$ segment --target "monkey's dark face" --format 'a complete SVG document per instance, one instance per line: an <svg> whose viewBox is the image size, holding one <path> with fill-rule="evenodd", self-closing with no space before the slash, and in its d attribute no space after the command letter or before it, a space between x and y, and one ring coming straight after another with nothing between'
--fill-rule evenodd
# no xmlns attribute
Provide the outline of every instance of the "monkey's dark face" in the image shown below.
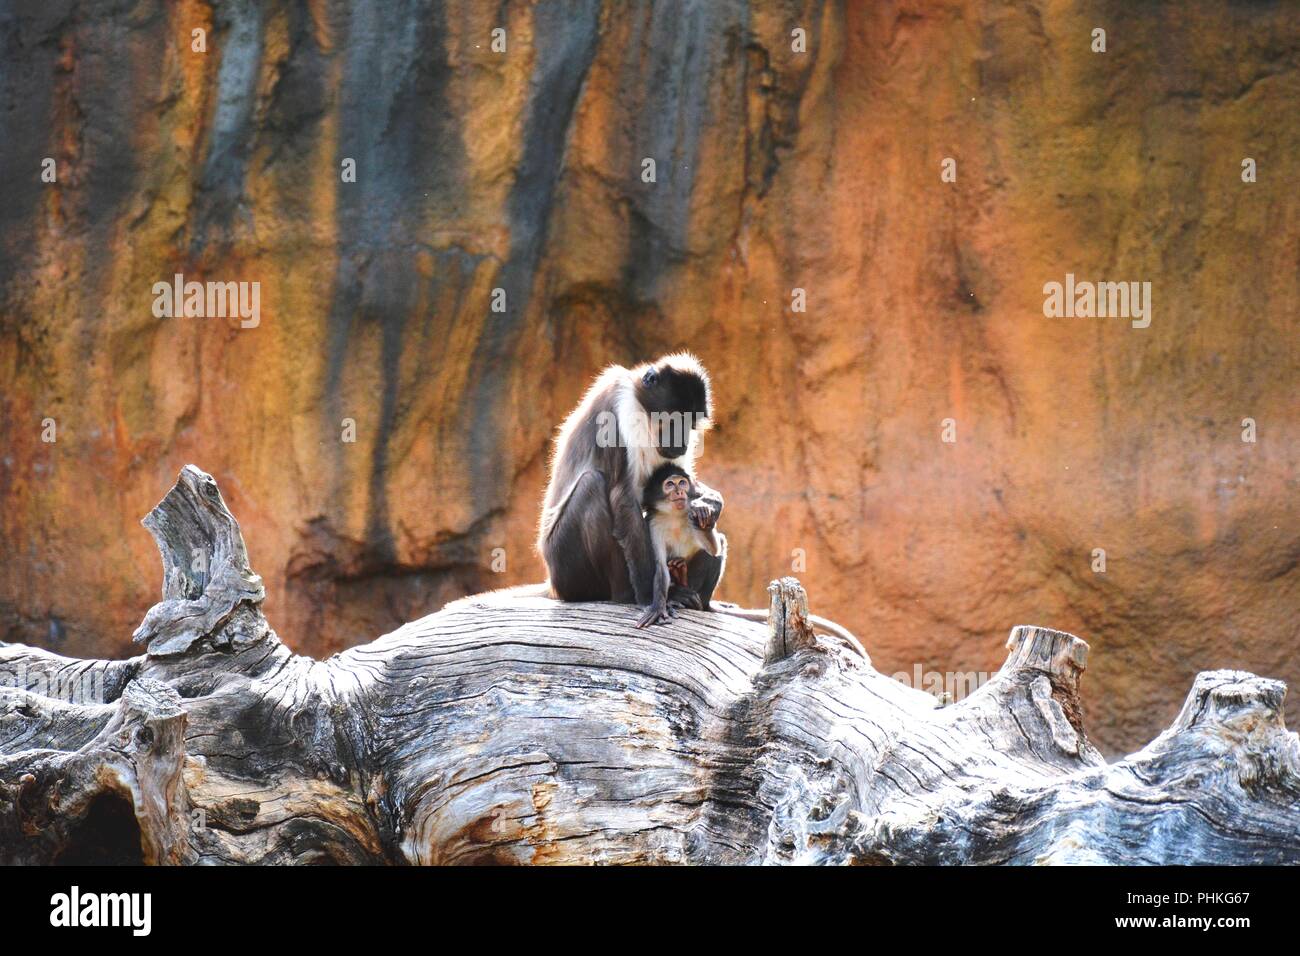
<svg viewBox="0 0 1300 956"><path fill-rule="evenodd" d="M646 369L637 384L637 397L648 418L652 440L664 458L674 459L686 454L693 430L704 426L711 412L711 398L707 382L699 374L664 363Z"/></svg>

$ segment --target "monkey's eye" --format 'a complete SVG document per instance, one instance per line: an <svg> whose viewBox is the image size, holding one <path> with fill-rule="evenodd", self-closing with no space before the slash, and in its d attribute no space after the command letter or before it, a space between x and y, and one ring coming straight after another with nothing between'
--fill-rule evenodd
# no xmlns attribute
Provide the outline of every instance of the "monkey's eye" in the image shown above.
<svg viewBox="0 0 1300 956"><path fill-rule="evenodd" d="M657 370L652 367L645 372L643 376L643 384L648 387L651 387L657 384L659 378Z"/></svg>

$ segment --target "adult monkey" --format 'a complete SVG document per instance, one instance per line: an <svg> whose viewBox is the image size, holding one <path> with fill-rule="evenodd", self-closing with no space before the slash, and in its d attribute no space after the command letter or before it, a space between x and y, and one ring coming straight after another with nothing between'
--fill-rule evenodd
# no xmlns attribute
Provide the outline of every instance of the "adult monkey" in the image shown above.
<svg viewBox="0 0 1300 956"><path fill-rule="evenodd" d="M653 604L657 565L641 503L644 484L657 467L674 460L692 476L701 432L708 429L712 413L711 389L707 371L692 354L676 353L631 369L615 365L604 370L557 433L550 478L541 514L538 548L547 567L552 594L565 601L611 601L648 607L637 626L663 619ZM673 607L707 607L722 573L725 557L700 552L688 567L688 588L675 584L670 596ZM697 497L692 500L691 517L703 529L713 528L723 507L722 496L696 481Z"/></svg>

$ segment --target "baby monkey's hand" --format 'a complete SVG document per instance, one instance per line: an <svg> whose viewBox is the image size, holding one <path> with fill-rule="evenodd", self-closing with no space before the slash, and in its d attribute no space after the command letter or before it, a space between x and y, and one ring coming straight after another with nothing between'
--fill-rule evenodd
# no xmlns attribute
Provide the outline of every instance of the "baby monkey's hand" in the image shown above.
<svg viewBox="0 0 1300 956"><path fill-rule="evenodd" d="M668 560L667 564L671 580L675 584L681 587L689 587L687 572L687 562L682 558L673 558Z"/></svg>

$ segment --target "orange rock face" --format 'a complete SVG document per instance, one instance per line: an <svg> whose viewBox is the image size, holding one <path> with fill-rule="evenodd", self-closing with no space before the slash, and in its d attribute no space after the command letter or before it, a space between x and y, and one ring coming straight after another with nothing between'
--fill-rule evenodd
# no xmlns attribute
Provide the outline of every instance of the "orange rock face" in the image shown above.
<svg viewBox="0 0 1300 956"><path fill-rule="evenodd" d="M1094 645L1084 693L1088 731L1106 752L1130 749L1170 722L1197 670L1225 666L1300 681L1297 360L1300 246L1300 23L1282 3L1227 6L925 3L439 3L404 12L376 1L221 6L190 1L119 8L52 2L5 15L0 208L0 635L76 655L119 656L158 590L158 559L139 521L190 460L216 476L268 587L268 616L290 646L320 656L371 638L460 594L541 578L532 545L551 432L601 366L691 347L713 371L718 416L701 475L726 495L731 556L722 596L753 606L772 577L797 573L815 610L858 632L881 670L933 678L995 670L1010 626L1029 622L1076 632ZM1150 282L1149 320L1045 316L1045 285L1077 281ZM155 317L155 282L259 282L259 319Z"/></svg>

